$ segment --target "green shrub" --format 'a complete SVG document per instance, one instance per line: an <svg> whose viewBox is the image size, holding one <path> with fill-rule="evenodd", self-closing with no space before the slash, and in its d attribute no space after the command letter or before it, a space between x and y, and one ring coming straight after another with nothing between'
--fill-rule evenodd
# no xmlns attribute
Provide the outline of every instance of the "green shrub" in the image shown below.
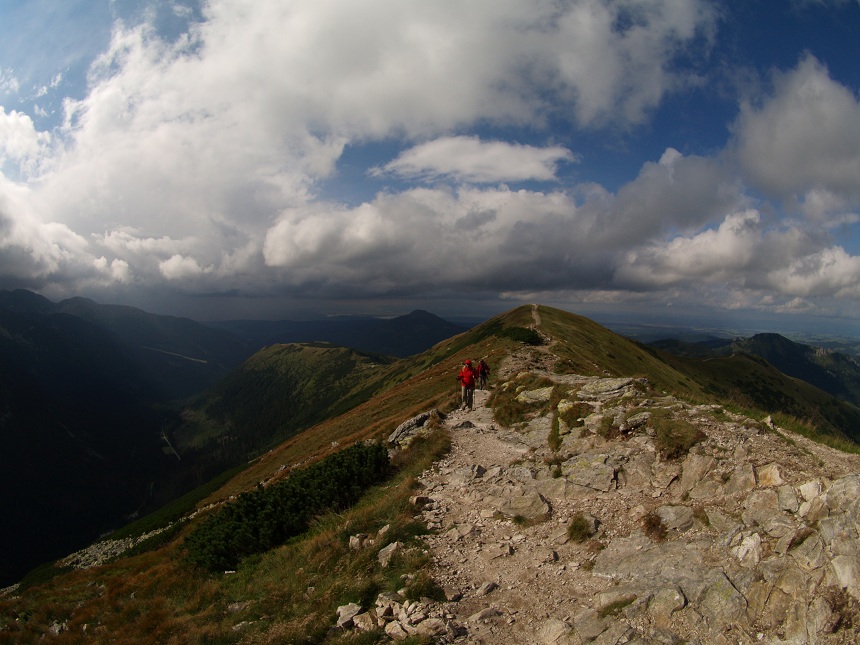
<svg viewBox="0 0 860 645"><path fill-rule="evenodd" d="M525 402L517 399L518 394L524 390L532 390L554 385L550 379L531 374L527 374L502 384L493 392L488 400L487 404L493 411L493 417L496 422L506 427L510 427L517 423L525 422L531 414L545 414L549 411L550 405L547 401Z"/></svg>
<svg viewBox="0 0 860 645"><path fill-rule="evenodd" d="M587 402L577 401L572 405L565 408L564 412L560 414L560 420L565 422L568 427L569 428L579 427L585 424L580 419L588 416L592 412L592 408Z"/></svg>
<svg viewBox="0 0 860 645"><path fill-rule="evenodd" d="M386 448L379 444L355 444L305 469L295 472L287 479L272 486L241 494L235 501L226 505L217 513L210 517L186 538L185 547L189 561L212 571L235 569L239 562L248 556L265 552L306 531L312 518L322 512L343 510L358 501L364 491L387 477L391 469Z"/></svg>
<svg viewBox="0 0 860 645"><path fill-rule="evenodd" d="M592 524L586 519L582 513L578 513L572 518L567 530L567 535L570 540L577 542L583 542L591 536L592 532Z"/></svg>
<svg viewBox="0 0 860 645"><path fill-rule="evenodd" d="M438 585L426 571L423 571L418 573L406 588L405 595L406 599L414 601L426 598L437 601L444 602L446 598L444 590Z"/></svg>
<svg viewBox="0 0 860 645"><path fill-rule="evenodd" d="M563 443L560 434L560 427L558 415L556 412L552 417L552 426L548 438L548 446L552 452L557 452Z"/></svg>
<svg viewBox="0 0 860 645"><path fill-rule="evenodd" d="M636 599L636 595L632 595L629 597L620 599L604 607L597 613L600 618L606 618L611 616L615 616L625 607L633 603Z"/></svg>
<svg viewBox="0 0 860 645"><path fill-rule="evenodd" d="M536 346L543 344L543 339L535 330L521 327L509 327L501 330L497 335L504 338L509 338L515 341L524 343L529 345Z"/></svg>
<svg viewBox="0 0 860 645"><path fill-rule="evenodd" d="M604 416L601 420L596 432L600 436L608 440L612 440L621 436L620 428L616 425L613 417L609 416Z"/></svg>
<svg viewBox="0 0 860 645"><path fill-rule="evenodd" d="M684 457L695 444L705 439L706 435L694 424L684 419L678 419L660 415L653 415L649 421L655 430L655 447L664 459L678 459Z"/></svg>

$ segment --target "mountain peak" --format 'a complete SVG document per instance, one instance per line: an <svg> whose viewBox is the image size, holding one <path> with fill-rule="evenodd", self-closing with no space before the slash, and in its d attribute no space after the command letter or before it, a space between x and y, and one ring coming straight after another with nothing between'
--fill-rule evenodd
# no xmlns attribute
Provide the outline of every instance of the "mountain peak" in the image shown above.
<svg viewBox="0 0 860 645"><path fill-rule="evenodd" d="M188 521L154 539L151 522L136 529L149 553L22 591L0 606L0 624L21 631L22 640L34 640L57 624L55 615L68 616L68 625L94 624L93 633L147 633L157 612L161 639L325 640L406 639L411 633L444 642L634 642L730 641L857 642L860 619L860 538L852 528L860 523L860 457L816 443L793 431L824 432L836 443L858 425L856 410L745 355L702 361L666 356L619 336L584 318L546 307L514 309L407 360L383 365L373 359L326 364L327 347L285 347L268 350L274 360L265 366L248 365L247 379L234 381L235 399L221 391L220 407L231 412L242 406L275 418L337 399L338 413L266 452L186 515ZM286 535L280 520L286 508L268 501L306 467L359 442L381 442L400 470L352 509L328 513L310 533ZM201 573L178 559L184 537L195 531L222 545L216 517L236 517L235 497L250 502L240 508L261 510L259 521L240 515L243 529L230 535L233 545L254 534L264 543L229 572ZM486 356L491 368L490 390L475 392L475 410L459 410L455 376L465 357ZM230 441L250 441L257 427L230 421L223 435L210 417L201 420L206 434L220 450ZM263 382L275 399L288 391L302 396L279 411L258 395ZM314 353L306 379L298 379L292 354ZM107 585L141 589L141 594L99 594ZM330 389L345 377L356 379L348 396ZM544 340L536 346L519 340L525 328ZM64 564L85 568L95 562L80 554ZM725 402L741 400L751 412L737 413ZM818 411L819 428L798 423ZM100 548L115 558L114 542ZM51 601L52 615L37 610Z"/></svg>

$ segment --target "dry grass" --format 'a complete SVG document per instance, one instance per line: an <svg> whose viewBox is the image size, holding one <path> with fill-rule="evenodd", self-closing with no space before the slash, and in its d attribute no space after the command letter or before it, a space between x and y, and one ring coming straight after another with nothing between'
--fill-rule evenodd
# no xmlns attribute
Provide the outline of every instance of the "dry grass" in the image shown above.
<svg viewBox="0 0 860 645"><path fill-rule="evenodd" d="M187 564L182 557L179 538L160 550L128 558L104 567L62 575L13 599L0 601L0 643L42 643L48 637L52 643L78 643L84 638L97 642L142 645L169 643L320 643L334 622L336 606L353 601L368 606L379 592L403 588L405 574L411 574L410 593L424 595L435 592L427 571L429 562L422 549L408 549L426 529L413 518L415 511L408 498L415 493L415 477L449 448L448 436L439 432L417 442L400 461L401 473L387 484L376 487L351 510L317 519L309 532L282 547L244 561L234 575L210 575ZM375 546L353 551L348 548L349 536L361 532L373 535L386 524L391 528ZM397 540L408 546L388 569L381 569L375 557L380 547ZM53 624L64 629L57 637L48 633Z"/></svg>
<svg viewBox="0 0 860 645"><path fill-rule="evenodd" d="M696 426L688 420L673 416L671 412L663 410L655 410L648 422L655 431L655 446L664 459L680 459L686 456L693 446L706 438L705 434Z"/></svg>
<svg viewBox="0 0 860 645"><path fill-rule="evenodd" d="M534 390L554 385L551 379L529 374L522 377L514 379L498 385L490 397L487 404L493 411L493 417L496 422L506 427L511 427L524 422L535 415L546 414L550 408L550 402L524 402L516 399L519 393L525 390Z"/></svg>
<svg viewBox="0 0 860 645"><path fill-rule="evenodd" d="M667 534L667 530L660 517L656 512L652 511L643 517L642 522L644 532L648 537L657 542L665 541Z"/></svg>
<svg viewBox="0 0 860 645"><path fill-rule="evenodd" d="M577 513L571 520L567 530L567 535L570 540L577 542L583 542L591 537L592 533L592 524L586 519L582 513Z"/></svg>

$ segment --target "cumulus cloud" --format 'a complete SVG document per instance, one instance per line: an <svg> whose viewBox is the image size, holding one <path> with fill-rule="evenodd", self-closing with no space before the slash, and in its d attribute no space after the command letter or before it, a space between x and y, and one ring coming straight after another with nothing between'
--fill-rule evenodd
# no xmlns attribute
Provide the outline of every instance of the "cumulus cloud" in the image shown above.
<svg viewBox="0 0 860 645"><path fill-rule="evenodd" d="M403 3L377 0L357 4L323 0L284 3L212 1L203 6L203 19L192 24L183 38L160 39L152 24L117 24L109 46L90 67L88 94L64 101L65 121L49 149L49 134L36 131L30 118L15 112L1 115L5 158L27 162L34 188L29 206L44 225L65 227L85 242L83 266L93 268L95 258L124 262L137 280L175 279L197 273L187 258L219 275L260 266L265 234L277 212L320 212L314 205L317 182L331 176L346 144L394 136L428 138L474 122L532 125L549 117L625 125L636 122L666 94L689 81L689 72L669 65L673 57L714 26L715 16L703 0L654 0L638 3L581 0L560 6L554 2ZM435 174L467 182L553 178L557 164L574 160L562 146L533 147L444 136L409 150L387 166L388 171L410 176ZM368 230L380 234L384 248L389 221L360 219L346 229L361 247ZM147 257L139 245L117 243L131 229L140 240L185 241ZM323 213L294 224L302 235L322 235L330 216ZM439 151L447 145L461 158L442 160ZM6 212L12 220L22 215L15 208ZM399 216L386 209L379 217Z"/></svg>
<svg viewBox="0 0 860 645"><path fill-rule="evenodd" d="M616 284L623 288L654 290L669 287L682 287L689 289L710 285L724 286L733 299L744 299L744 306L750 306L749 296L754 295L762 300L765 293L774 311L800 310L800 299L809 304L809 298L856 298L860 293L860 257L852 256L841 247L826 245L826 239L796 228L768 227L756 210L729 214L717 228L709 228L691 236L677 236L665 243L656 242L628 252L616 275Z"/></svg>
<svg viewBox="0 0 860 645"><path fill-rule="evenodd" d="M821 221L834 212L839 213L843 208L860 206L860 183L856 180L860 173L860 102L854 92L833 80L824 65L811 55L807 55L794 70L775 75L773 93L760 103L745 102L735 126L737 156L743 169L755 185L769 194L788 203L793 203L813 218Z"/></svg>
<svg viewBox="0 0 860 645"><path fill-rule="evenodd" d="M6 282L11 278L23 279L27 284L42 285L47 281L74 282L75 276L92 271L91 260L88 254L86 239L62 223L54 222L42 222L32 212L29 205L30 191L10 183L0 173L0 264L0 273Z"/></svg>
<svg viewBox="0 0 860 645"><path fill-rule="evenodd" d="M170 280L177 280L192 277L196 277L210 272L214 269L211 267L201 267L196 259L176 254L159 264L159 268L164 277Z"/></svg>
<svg viewBox="0 0 860 645"><path fill-rule="evenodd" d="M613 195L596 185L585 185L573 194L560 190L549 192L461 186L457 191L440 188L411 189L397 194L380 193L374 200L354 208L322 204L287 210L267 233L263 251L267 265L285 270L285 280L294 285L350 285L355 291L382 293L394 279L403 288L428 289L433 283L466 290L512 291L542 289L633 288L635 281L614 279L619 264L631 248L652 248L652 257L661 251L664 236L680 228L698 231L717 212L745 201L738 188L718 162L684 156L670 148L657 163L646 166L638 178ZM652 277L638 285L653 288L662 282ZM698 244L713 252L712 241L703 238ZM742 238L745 230L734 231L731 221L725 226ZM684 265L673 269L681 274Z"/></svg>
<svg viewBox="0 0 860 645"><path fill-rule="evenodd" d="M668 96L702 84L695 61L712 45L719 15L705 0L569 0L438 2L302 0L292 1L211 0L180 38L162 39L150 23L116 25L109 46L91 66L87 93L65 101L63 125L50 133L38 131L28 115L0 110L0 157L18 166L20 177L0 176L0 274L56 292L100 285L148 289L228 291L347 298L409 294L568 294L595 302L678 296L683 290L722 292L725 303L795 308L817 297L852 297L857 258L824 234L812 234L798 222L785 222L744 191L748 185L798 208L814 223L855 223L860 201L860 119L857 98L811 56L775 78L771 94L743 104L734 126L731 154L689 154L681 144L657 153L612 189L593 181L576 184L559 179L563 167L585 159L554 140L547 124L591 138L609 132L620 148L624 134L644 123ZM369 161L374 177L397 184L355 199L327 196L325 182L337 180L345 149L376 145L392 150L386 159ZM545 145L512 144L499 134L512 132ZM529 182L530 190L513 190L504 183ZM552 182L546 192L534 190L532 182Z"/></svg>
<svg viewBox="0 0 860 645"><path fill-rule="evenodd" d="M707 45L713 37L718 14L710 3L649 1L636 3L630 2L608 3L593 1L576 3L552 21L550 30L534 32L536 48L548 47L554 53L545 64L536 66L539 72L556 76L556 88L574 105L577 119L585 124L621 117L625 122L641 123L649 110L657 106L665 93L675 90L681 85L702 82L694 75L678 75L668 63L673 56L683 52L686 44Z"/></svg>
<svg viewBox="0 0 860 645"><path fill-rule="evenodd" d="M556 171L559 163L576 161L576 157L567 149L561 146L553 146L542 148L499 141L481 141L480 137L457 136L441 138L412 147L381 168L372 169L372 173L377 175L391 173L405 177L429 180L441 178L449 178L468 183L488 183L512 181L550 181L556 179Z"/></svg>
<svg viewBox="0 0 860 645"><path fill-rule="evenodd" d="M786 261L784 266L773 268L766 276L772 287L777 287L782 293L804 297L827 296L854 298L860 297L860 257L849 255L842 247L829 247L805 256L791 258Z"/></svg>
<svg viewBox="0 0 860 645"><path fill-rule="evenodd" d="M678 236L665 243L656 243L629 252L617 275L618 283L635 288L652 288L695 282L725 282L746 274L761 242L761 224L759 214L754 211L729 214L717 229L708 229L690 237Z"/></svg>
<svg viewBox="0 0 860 645"><path fill-rule="evenodd" d="M675 228L687 231L695 230L721 216L744 205L746 200L737 176L720 159L696 156L685 156L673 148L667 148L657 162L646 162L635 180L621 187L611 206L613 226L601 235L620 236L619 243L630 244L645 240L667 228Z"/></svg>
<svg viewBox="0 0 860 645"><path fill-rule="evenodd" d="M13 110L9 113L0 105L0 170L7 160L17 162L23 170L34 170L33 164L40 154L44 152L51 139L50 133L37 131L31 118L27 115Z"/></svg>

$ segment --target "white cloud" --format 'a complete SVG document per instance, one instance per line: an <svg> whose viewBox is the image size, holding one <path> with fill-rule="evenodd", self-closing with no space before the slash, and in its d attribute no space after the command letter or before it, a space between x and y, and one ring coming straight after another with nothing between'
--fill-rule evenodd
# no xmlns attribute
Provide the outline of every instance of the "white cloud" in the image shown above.
<svg viewBox="0 0 860 645"><path fill-rule="evenodd" d="M785 266L773 269L767 276L771 286L784 294L802 297L811 297L830 296L855 299L860 295L860 257L849 255L842 247L829 247L803 257L789 258Z"/></svg>
<svg viewBox="0 0 860 645"><path fill-rule="evenodd" d="M695 156L684 156L673 148L665 150L658 163L646 162L636 179L618 190L611 212L612 226L594 233L602 237L612 236L618 243L633 244L647 240L667 229L676 228L682 231L694 231L727 213L747 205L738 178L719 159Z"/></svg>
<svg viewBox="0 0 860 645"><path fill-rule="evenodd" d="M22 169L34 170L33 164L39 155L43 153L51 140L51 134L37 131L31 118L27 115L13 110L9 113L0 105L0 170L7 160L18 162Z"/></svg>
<svg viewBox="0 0 860 645"><path fill-rule="evenodd" d="M481 141L480 137L457 136L441 138L415 146L405 151L382 168L373 170L374 174L391 173L405 177L430 180L445 177L468 183L490 183L512 181L551 181L555 179L558 163L571 162L577 160L567 148L556 146L542 148L499 141Z"/></svg>
<svg viewBox="0 0 860 645"><path fill-rule="evenodd" d="M331 176L346 144L402 135L425 138L477 123L533 125L548 117L575 118L584 124L636 122L667 93L685 82L684 73L671 67L672 57L713 26L714 16L702 0L650 0L646 3L581 0L560 6L551 0L526 4L510 1L407 3L389 0L346 3L333 0L304 0L288 3L214 0L203 7L204 20L193 24L185 38L162 41L150 25L116 25L110 46L90 68L90 91L81 99L65 99L66 118L52 148L24 114L5 115L4 151L9 159L27 159L34 181L30 207L40 221L59 223L90 243L83 266L93 267L93 258L124 261L137 280L160 280L167 274L155 267L176 255L193 259L219 276L260 266L265 234L276 214L293 208L317 214L294 224L303 235L323 235L330 217L313 206L317 182ZM558 146L539 148L445 136L416 148L391 164L391 171L436 173L467 181L495 181L507 178L552 179L558 163L573 160L570 152ZM382 247L394 213L386 210L373 221L361 218L334 236L363 246L368 231L382 234ZM130 230L141 240L185 240L171 255L146 257L138 245L117 246L113 235ZM447 142L470 156L447 161L438 158L438 147ZM590 66L594 73L575 72L573 63Z"/></svg>
<svg viewBox="0 0 860 645"><path fill-rule="evenodd" d="M794 202L801 206L810 217L823 221L831 208L841 209L860 205L860 113L860 102L854 92L830 78L827 69L814 57L807 55L792 71L776 75L773 93L760 104L744 103L735 126L736 153L743 169L754 183L769 194L788 203Z"/></svg>
<svg viewBox="0 0 860 645"><path fill-rule="evenodd" d="M717 229L707 229L690 237L678 236L666 242L656 242L628 252L624 264L619 267L616 278L620 286L651 289L673 285L701 282L721 282L732 281L748 272L761 242L761 223L759 214L753 210L728 215Z"/></svg>
<svg viewBox="0 0 860 645"><path fill-rule="evenodd" d="M678 89L680 85L700 82L694 75L681 76L674 72L669 61L699 37L703 38L704 50L714 34L717 13L709 2L667 2L647 0L643 2L608 2L588 1L568 5L568 10L549 20L552 27L544 31L534 30L534 47L554 53L545 57L537 57L536 72L555 78L556 89L573 104L578 121L585 124L620 118L627 123L641 123L650 109L656 107L665 94Z"/></svg>
<svg viewBox="0 0 860 645"><path fill-rule="evenodd" d="M797 228L775 228L767 226L757 211L750 210L728 215L718 228L704 230L692 236L677 236L665 242L656 242L629 251L616 274L616 285L622 288L654 290L676 287L693 290L721 286L730 306L741 307L757 306L779 311L800 310L800 297L808 304L810 298L841 298L856 299L860 294L860 257L851 255L839 246L827 246L827 239L812 235Z"/></svg>
<svg viewBox="0 0 860 645"><path fill-rule="evenodd" d="M110 262L103 256L94 260L93 264L100 273L106 276L108 284L121 283L128 283L131 279L128 263L122 260L115 259Z"/></svg>
<svg viewBox="0 0 860 645"><path fill-rule="evenodd" d="M815 224L857 222L860 165L860 111L856 97L811 56L776 78L771 96L744 105L734 127L734 155L682 154L682 143L643 165L635 178L616 190L591 182L573 186L557 180L562 165L581 161L569 148L555 142L547 125L562 123L573 141L606 127L611 136L643 124L668 95L701 83L694 64L680 64L710 50L718 11L705 0L480 0L470 1L212 0L184 38L161 40L151 25L117 25L109 47L90 69L88 93L66 101L63 128L39 133L28 115L0 110L0 156L28 173L20 182L0 175L1 273L70 295L83 285L129 285L154 291L161 287L352 298L416 293L573 294L596 303L651 297L680 299L691 290L738 305L798 308L813 298L854 297L857 259L829 238L812 235L798 223L782 222L744 192L744 181L797 206ZM322 182L336 179L345 148L369 143L400 146L375 173L407 182L449 180L459 188L391 188L357 205L320 198ZM487 185L535 181L553 182L548 193ZM505 142L499 134L514 131L548 142L543 147ZM0 82L11 86L14 77L0 73Z"/></svg>
<svg viewBox="0 0 860 645"><path fill-rule="evenodd" d="M159 268L164 277L170 280L179 280L191 277L197 277L212 272L213 267L201 267L196 259L177 254L159 264Z"/></svg>
<svg viewBox="0 0 860 645"><path fill-rule="evenodd" d="M17 94L20 88L20 83L12 70L0 68L0 93L7 94Z"/></svg>
<svg viewBox="0 0 860 645"><path fill-rule="evenodd" d="M29 188L15 185L0 174L0 276L15 276L26 282L53 280L73 284L75 276L92 270L91 259L88 255L86 240L64 224L56 222L42 222L32 211L30 205L31 192ZM9 215L15 213L15 218Z"/></svg>

